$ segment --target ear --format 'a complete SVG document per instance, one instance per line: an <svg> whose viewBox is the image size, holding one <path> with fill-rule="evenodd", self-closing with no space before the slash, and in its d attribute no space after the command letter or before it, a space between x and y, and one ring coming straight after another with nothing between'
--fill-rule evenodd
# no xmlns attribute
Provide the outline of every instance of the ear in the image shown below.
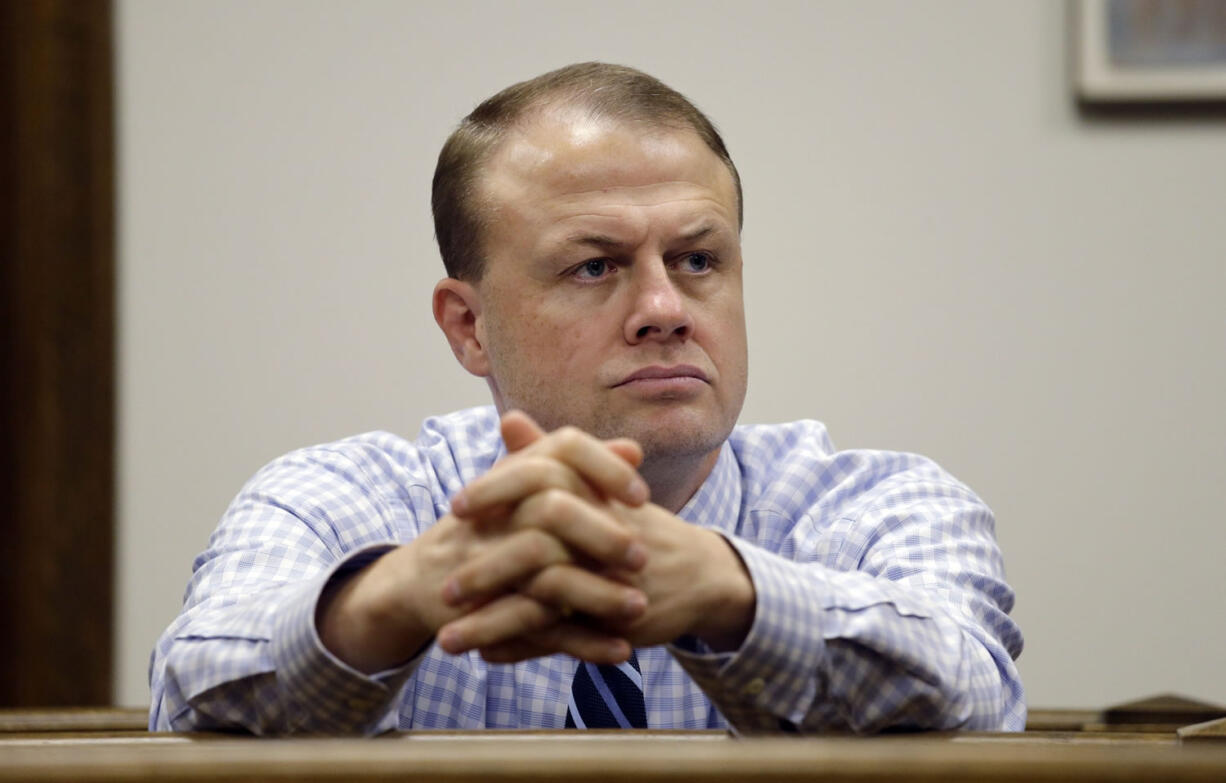
<svg viewBox="0 0 1226 783"><path fill-rule="evenodd" d="M489 374L489 365L480 324L482 309L480 295L474 286L454 278L444 278L434 287L432 303L435 320L445 335L459 363L473 375L486 378Z"/></svg>

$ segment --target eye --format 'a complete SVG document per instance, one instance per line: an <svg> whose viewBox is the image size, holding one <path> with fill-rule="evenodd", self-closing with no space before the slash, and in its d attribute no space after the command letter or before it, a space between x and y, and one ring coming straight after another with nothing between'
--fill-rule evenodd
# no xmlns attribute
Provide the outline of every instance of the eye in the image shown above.
<svg viewBox="0 0 1226 783"><path fill-rule="evenodd" d="M603 278L612 271L610 260L602 258L598 258L589 260L579 265L574 271L574 275L581 279L593 280Z"/></svg>
<svg viewBox="0 0 1226 783"><path fill-rule="evenodd" d="M693 252L685 255L682 261L682 264L685 271L696 273L706 272L711 268L713 261L710 255L704 252Z"/></svg>

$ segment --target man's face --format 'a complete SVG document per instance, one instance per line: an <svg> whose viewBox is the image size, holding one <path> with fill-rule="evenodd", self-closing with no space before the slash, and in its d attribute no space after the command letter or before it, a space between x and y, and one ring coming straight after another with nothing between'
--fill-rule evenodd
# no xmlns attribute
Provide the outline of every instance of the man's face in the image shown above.
<svg viewBox="0 0 1226 783"><path fill-rule="evenodd" d="M488 356L490 385L499 410L522 408L548 430L569 423L602 438L631 437L643 445L648 459L706 455L719 447L734 425L744 399L747 376L747 350L742 291L742 267L735 187L726 165L691 131L654 130L560 111L544 114L511 135L493 155L481 184L489 222L483 237L486 271L476 288L482 304L475 328Z"/></svg>

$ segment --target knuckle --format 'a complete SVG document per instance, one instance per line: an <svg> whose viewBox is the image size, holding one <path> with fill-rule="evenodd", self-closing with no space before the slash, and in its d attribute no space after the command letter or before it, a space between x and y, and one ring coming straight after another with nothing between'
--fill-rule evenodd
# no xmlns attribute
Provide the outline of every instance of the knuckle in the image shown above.
<svg viewBox="0 0 1226 783"><path fill-rule="evenodd" d="M578 428L572 425L566 425L556 430L556 438L559 450L564 454L569 455L575 454L583 446L586 436L584 432Z"/></svg>
<svg viewBox="0 0 1226 783"><path fill-rule="evenodd" d="M541 570L531 581L528 586L527 594L538 600L545 601L552 601L560 598L565 593L566 566L555 566Z"/></svg>
<svg viewBox="0 0 1226 783"><path fill-rule="evenodd" d="M548 521L563 521L572 511L572 496L567 492L556 487L545 490L541 494L539 513Z"/></svg>
<svg viewBox="0 0 1226 783"><path fill-rule="evenodd" d="M546 562L548 554L548 543L546 534L538 530L529 530L524 532L521 538L524 555L533 565L539 565Z"/></svg>
<svg viewBox="0 0 1226 783"><path fill-rule="evenodd" d="M608 538L606 543L608 548L607 554L611 557L620 557L624 555L636 538L629 530L619 526L615 526L608 532Z"/></svg>
<svg viewBox="0 0 1226 783"><path fill-rule="evenodd" d="M453 572L452 577L459 585L463 591L468 591L474 589L474 575L470 566L466 564L459 567Z"/></svg>
<svg viewBox="0 0 1226 783"><path fill-rule="evenodd" d="M538 455L526 455L521 464L525 478L540 486L545 486L554 472L554 460Z"/></svg>
<svg viewBox="0 0 1226 783"><path fill-rule="evenodd" d="M556 459L542 457L533 457L532 471L529 477L530 483L536 491L541 492L560 488L565 489L571 487L572 483L569 479L570 470Z"/></svg>
<svg viewBox="0 0 1226 783"><path fill-rule="evenodd" d="M549 616L542 605L536 601L525 597L519 602L518 611L518 618L523 628L533 630L538 630L548 624Z"/></svg>
<svg viewBox="0 0 1226 783"><path fill-rule="evenodd" d="M550 534L539 529L531 529L524 532L528 556L533 564L539 568L565 560L565 550L557 540Z"/></svg>

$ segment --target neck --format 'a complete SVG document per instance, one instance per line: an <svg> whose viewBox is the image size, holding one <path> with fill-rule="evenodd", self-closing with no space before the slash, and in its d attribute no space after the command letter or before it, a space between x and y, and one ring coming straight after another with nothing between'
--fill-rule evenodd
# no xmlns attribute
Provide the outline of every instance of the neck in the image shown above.
<svg viewBox="0 0 1226 783"><path fill-rule="evenodd" d="M647 457L639 468L639 472L651 489L651 502L676 514L698 490L714 468L720 453L720 447L707 454L694 457L687 456Z"/></svg>

